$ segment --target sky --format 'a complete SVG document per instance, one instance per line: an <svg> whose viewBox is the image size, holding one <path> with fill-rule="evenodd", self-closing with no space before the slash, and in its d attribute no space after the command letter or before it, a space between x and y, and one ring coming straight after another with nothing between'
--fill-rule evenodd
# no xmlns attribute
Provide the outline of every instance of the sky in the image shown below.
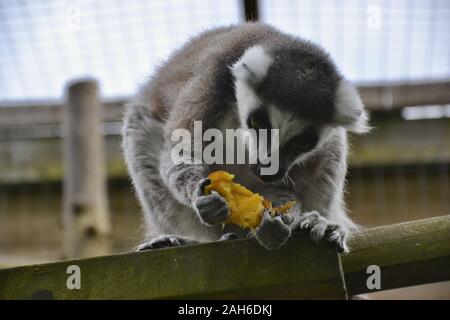
<svg viewBox="0 0 450 320"><path fill-rule="evenodd" d="M155 67L193 35L210 27L242 22L242 12L239 0L155 0L149 1L127 0L0 0L0 105L63 101L66 83L72 79L88 77L99 79L102 97L108 99L130 96L152 73ZM260 0L260 16L262 21L272 24L282 30L313 41L321 45L331 54L342 73L349 79L357 83L374 83L450 79L450 1L442 0L383 0Z"/></svg>

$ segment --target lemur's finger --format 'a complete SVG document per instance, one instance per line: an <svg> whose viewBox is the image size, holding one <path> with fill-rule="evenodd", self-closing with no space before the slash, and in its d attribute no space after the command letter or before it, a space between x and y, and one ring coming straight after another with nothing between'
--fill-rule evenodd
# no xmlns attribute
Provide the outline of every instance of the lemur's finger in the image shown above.
<svg viewBox="0 0 450 320"><path fill-rule="evenodd" d="M238 236L236 234L232 233L226 233L222 235L218 241L226 241L231 240L238 239Z"/></svg>
<svg viewBox="0 0 450 320"><path fill-rule="evenodd" d="M207 178L200 180L198 184L198 189L197 193L200 197L201 196L205 194L205 190L206 186L210 184L211 182L212 181L208 178Z"/></svg>
<svg viewBox="0 0 450 320"><path fill-rule="evenodd" d="M213 191L212 190L211 194L204 196L199 196L195 204L198 214L202 222L206 224L211 225L222 223L226 221L229 217L230 213L228 206L224 198L220 196L217 192Z"/></svg>
<svg viewBox="0 0 450 320"><path fill-rule="evenodd" d="M282 221L287 225L291 225L294 220L294 217L290 214L284 214L280 215Z"/></svg>
<svg viewBox="0 0 450 320"><path fill-rule="evenodd" d="M215 209L219 209L223 207L227 207L226 201L216 192L212 191L210 195L202 196L199 197L196 203L197 208L200 209L207 209L211 210Z"/></svg>
<svg viewBox="0 0 450 320"><path fill-rule="evenodd" d="M329 241L335 245L339 253L345 253L349 252L349 250L346 243L347 243L347 234L346 232L341 226L337 225L330 225L327 230L326 232L326 236Z"/></svg>
<svg viewBox="0 0 450 320"><path fill-rule="evenodd" d="M255 236L259 243L269 250L273 250L278 248L282 246L287 240L291 234L291 230L290 226L285 224L281 216L272 217L268 209L263 212L263 218L260 224L255 231Z"/></svg>

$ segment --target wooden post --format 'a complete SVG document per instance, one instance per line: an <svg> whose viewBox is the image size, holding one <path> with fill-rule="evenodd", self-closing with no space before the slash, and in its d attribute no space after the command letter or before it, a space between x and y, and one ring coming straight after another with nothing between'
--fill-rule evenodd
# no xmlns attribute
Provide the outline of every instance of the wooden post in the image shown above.
<svg viewBox="0 0 450 320"><path fill-rule="evenodd" d="M106 254L110 251L108 238L110 231L110 222L106 187L103 138L101 131L101 105L98 101L98 87L96 82L92 80L71 83L68 87L67 100L64 115L64 164L65 168L64 183L64 201L63 216L64 238L64 251L66 258L86 257Z"/></svg>
<svg viewBox="0 0 450 320"><path fill-rule="evenodd" d="M245 21L250 22L255 22L259 20L259 11L258 0L243 0L244 14Z"/></svg>

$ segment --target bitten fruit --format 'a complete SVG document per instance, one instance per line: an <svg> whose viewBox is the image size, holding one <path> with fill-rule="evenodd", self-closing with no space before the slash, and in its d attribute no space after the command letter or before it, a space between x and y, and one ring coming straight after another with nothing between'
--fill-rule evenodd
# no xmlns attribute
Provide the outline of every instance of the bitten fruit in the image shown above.
<svg viewBox="0 0 450 320"><path fill-rule="evenodd" d="M231 212L230 217L227 223L235 224L245 228L255 229L260 223L264 209L271 209L272 215L284 214L295 205L295 201L290 201L279 207L273 208L271 202L265 199L257 193L254 193L242 185L233 182L234 175L224 171L216 171L211 173L208 177L211 181L211 183L205 187L205 191L208 195L213 190L217 192L226 200Z"/></svg>

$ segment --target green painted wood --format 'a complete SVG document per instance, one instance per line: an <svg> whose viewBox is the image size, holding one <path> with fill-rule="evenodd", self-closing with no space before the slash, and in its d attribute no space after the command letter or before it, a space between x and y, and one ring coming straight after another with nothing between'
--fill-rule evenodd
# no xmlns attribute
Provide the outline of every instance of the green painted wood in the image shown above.
<svg viewBox="0 0 450 320"><path fill-rule="evenodd" d="M450 215L374 228L370 229L355 236L350 243L351 253L342 257L342 262L345 274L347 288L350 294L358 294L368 292L366 281L368 276L367 267L374 264L381 268L381 290L386 290L396 288L450 280Z"/></svg>
<svg viewBox="0 0 450 320"><path fill-rule="evenodd" d="M295 235L287 245L276 251L267 251L251 239L221 242L143 252L68 261L0 270L0 299L52 298L57 299L146 299L201 298L316 298L341 299L347 297L339 268L343 269L348 294L357 294L370 291L366 288L367 266L378 265L381 269L381 290L441 281L450 280L450 215L428 219L370 229L354 236L350 242L352 253L340 257L341 265L334 249L326 243L315 244L304 234ZM67 267L74 264L81 267L81 290L70 290L66 288Z"/></svg>
<svg viewBox="0 0 450 320"><path fill-rule="evenodd" d="M155 250L146 252L109 256L0 270L0 299L28 299L32 297L62 299L155 299L178 298L315 298L342 299L346 298L339 270L339 260L335 249L325 243L315 245L305 235L296 235L289 244L276 251L267 251L252 239L221 242L175 248ZM74 264L81 267L81 290L70 290L66 288L67 267Z"/></svg>

